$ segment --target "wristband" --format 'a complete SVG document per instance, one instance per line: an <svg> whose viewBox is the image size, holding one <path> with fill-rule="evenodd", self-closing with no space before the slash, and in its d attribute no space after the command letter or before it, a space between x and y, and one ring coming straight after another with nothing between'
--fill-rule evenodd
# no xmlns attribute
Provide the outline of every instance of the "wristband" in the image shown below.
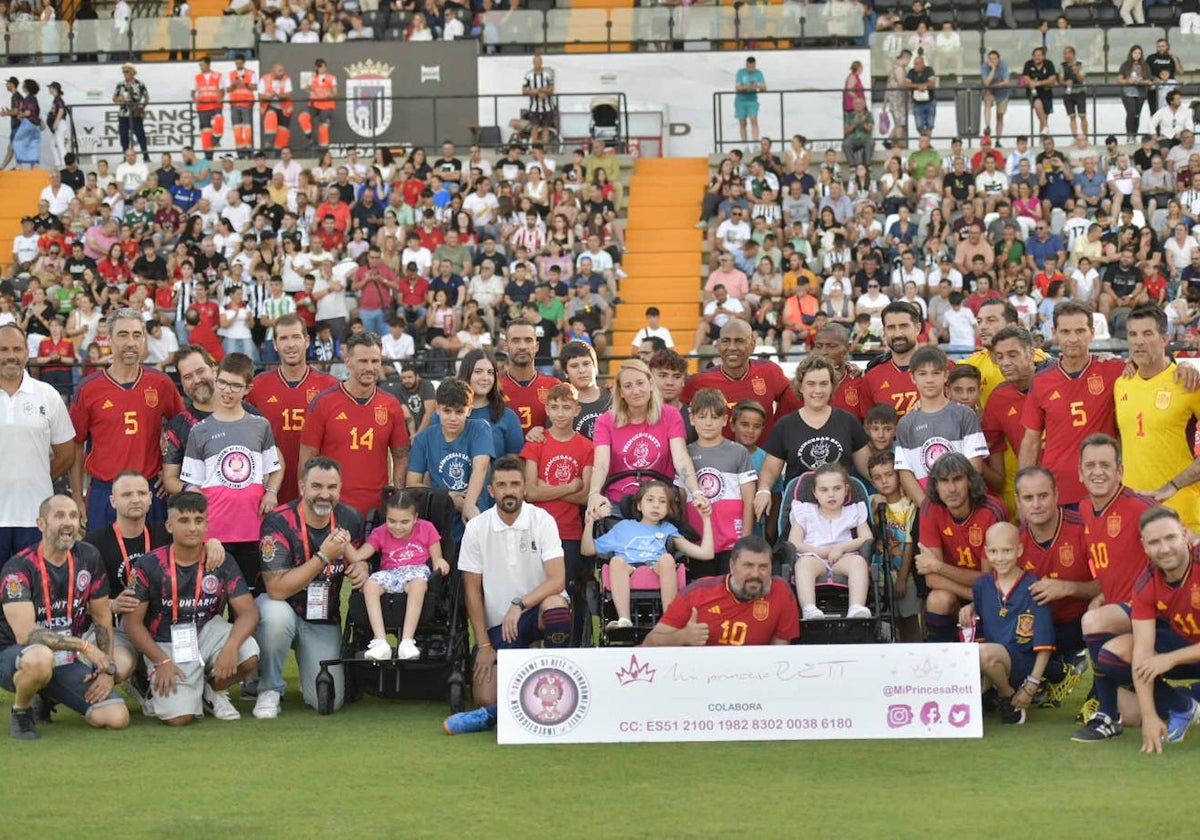
<svg viewBox="0 0 1200 840"><path fill-rule="evenodd" d="M170 656L161 661L162 662L152 663L155 668L160 667L173 661Z"/></svg>
<svg viewBox="0 0 1200 840"><path fill-rule="evenodd" d="M492 647L492 644L489 642L481 642L476 645L476 650L481 649L487 647Z"/></svg>
<svg viewBox="0 0 1200 840"><path fill-rule="evenodd" d="M770 495L772 491L764 489L759 489L761 490L757 490L755 496L763 494Z"/></svg>
<svg viewBox="0 0 1200 840"><path fill-rule="evenodd" d="M265 492L273 494L278 496L278 490L275 488L269 487L265 487Z"/></svg>
<svg viewBox="0 0 1200 840"><path fill-rule="evenodd" d="M332 561L323 551L319 550L315 556L321 560L324 565L329 565Z"/></svg>

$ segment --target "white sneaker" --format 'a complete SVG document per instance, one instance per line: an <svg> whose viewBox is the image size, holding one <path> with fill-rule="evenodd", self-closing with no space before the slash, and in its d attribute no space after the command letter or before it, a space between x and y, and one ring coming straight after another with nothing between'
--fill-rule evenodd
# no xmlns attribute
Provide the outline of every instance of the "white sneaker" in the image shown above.
<svg viewBox="0 0 1200 840"><path fill-rule="evenodd" d="M280 708L280 692L271 690L263 690L258 694L252 714L257 719L274 719L279 716Z"/></svg>
<svg viewBox="0 0 1200 840"><path fill-rule="evenodd" d="M386 639L378 638L371 640L364 654L364 658L377 661L390 659L392 654L392 650Z"/></svg>
<svg viewBox="0 0 1200 840"><path fill-rule="evenodd" d="M858 604L850 606L846 614L846 619L868 619L872 617L871 611L863 605L856 605Z"/></svg>
<svg viewBox="0 0 1200 840"><path fill-rule="evenodd" d="M156 716L154 705L153 697L148 697L143 701L141 703L141 711L144 716L152 718Z"/></svg>
<svg viewBox="0 0 1200 840"><path fill-rule="evenodd" d="M825 618L824 612L814 605L803 606L802 615L802 620L817 620Z"/></svg>
<svg viewBox="0 0 1200 840"><path fill-rule="evenodd" d="M225 691L217 691L206 681L203 691L203 707L218 719L227 721L240 719L241 715L234 705Z"/></svg>
<svg viewBox="0 0 1200 840"><path fill-rule="evenodd" d="M420 650L416 645L414 639L403 639L398 646L396 652L396 658L400 660L418 660L421 654Z"/></svg>

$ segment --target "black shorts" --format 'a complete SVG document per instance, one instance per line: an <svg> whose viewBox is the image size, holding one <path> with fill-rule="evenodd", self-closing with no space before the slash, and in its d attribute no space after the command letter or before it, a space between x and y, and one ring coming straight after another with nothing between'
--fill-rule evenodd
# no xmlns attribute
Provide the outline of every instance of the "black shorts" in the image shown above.
<svg viewBox="0 0 1200 840"><path fill-rule="evenodd" d="M1044 112L1048 115L1053 113L1053 93L1043 88L1029 89L1029 98L1032 104L1034 100L1038 100L1042 103Z"/></svg>
<svg viewBox="0 0 1200 840"><path fill-rule="evenodd" d="M550 110L541 112L530 112L529 119L531 126L538 127L554 128L557 124L557 110Z"/></svg>
<svg viewBox="0 0 1200 840"><path fill-rule="evenodd" d="M1082 92L1073 92L1072 94L1063 94L1063 102L1065 111L1068 116L1073 116L1086 117L1086 94Z"/></svg>

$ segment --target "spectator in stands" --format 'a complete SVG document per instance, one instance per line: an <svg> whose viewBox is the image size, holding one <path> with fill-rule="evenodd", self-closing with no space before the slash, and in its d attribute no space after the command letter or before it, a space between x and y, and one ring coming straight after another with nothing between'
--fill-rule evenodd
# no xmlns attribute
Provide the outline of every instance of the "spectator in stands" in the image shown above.
<svg viewBox="0 0 1200 840"><path fill-rule="evenodd" d="M144 124L146 108L150 101L150 95L145 85L137 76L137 70L133 65L128 63L121 66L123 80L116 85L113 100L119 107L118 127L121 146L123 152L130 150L135 139L147 163L149 161L147 141Z"/></svg>
<svg viewBox="0 0 1200 840"><path fill-rule="evenodd" d="M1054 64L1046 58L1046 51L1044 47L1034 47L1030 61L1026 62L1022 71L1021 80L1026 87L1031 106L1038 119L1039 131L1044 134L1047 130L1049 115L1053 110L1053 86L1059 81Z"/></svg>
<svg viewBox="0 0 1200 840"><path fill-rule="evenodd" d="M910 93L915 126L918 133L927 136L932 135L936 116L936 107L935 92L938 82L934 69L927 64L923 55L918 54L913 60L913 65L906 75L905 87Z"/></svg>
<svg viewBox="0 0 1200 840"><path fill-rule="evenodd" d="M874 119L866 107L865 99L861 96L855 96L852 111L847 112L844 117L844 131L843 152L849 164L870 166L874 156Z"/></svg>
<svg viewBox="0 0 1200 840"><path fill-rule="evenodd" d="M1139 129L1142 109L1147 99L1147 93L1153 81L1141 47L1134 44L1130 49L1126 59L1122 62L1118 70L1117 81L1122 87L1121 98L1125 113L1126 142L1132 142Z"/></svg>

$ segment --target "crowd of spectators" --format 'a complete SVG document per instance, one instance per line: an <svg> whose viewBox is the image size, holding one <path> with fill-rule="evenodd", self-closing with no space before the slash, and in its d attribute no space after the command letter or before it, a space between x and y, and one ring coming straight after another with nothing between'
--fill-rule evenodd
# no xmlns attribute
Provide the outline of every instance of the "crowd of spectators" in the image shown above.
<svg viewBox="0 0 1200 840"><path fill-rule="evenodd" d="M512 146L495 159L474 145L463 156L447 141L434 156L417 147L398 159L385 147L337 162L326 152L311 169L302 167L286 148L272 164L261 152L245 170L230 156L210 162L186 148L180 160L163 153L156 167L145 163L132 148L115 167L102 158L87 172L72 155L64 169L51 172L36 214L25 218L0 289L0 324L15 320L29 335L30 352L67 394L81 373L76 361L103 365L108 352L102 317L116 307L133 306L150 324L147 363L168 368L176 347L189 342L206 346L217 358L236 349L265 364L275 361L269 335L275 319L295 310L312 334L314 362L331 365L345 336L366 329L384 337L389 361L400 362L418 356L448 361L483 347L501 348L505 323L523 315L539 325L538 366L550 367L558 346L574 337L605 351L624 247L615 186L621 176L618 158L600 142L555 161L538 144L527 150Z"/></svg>

